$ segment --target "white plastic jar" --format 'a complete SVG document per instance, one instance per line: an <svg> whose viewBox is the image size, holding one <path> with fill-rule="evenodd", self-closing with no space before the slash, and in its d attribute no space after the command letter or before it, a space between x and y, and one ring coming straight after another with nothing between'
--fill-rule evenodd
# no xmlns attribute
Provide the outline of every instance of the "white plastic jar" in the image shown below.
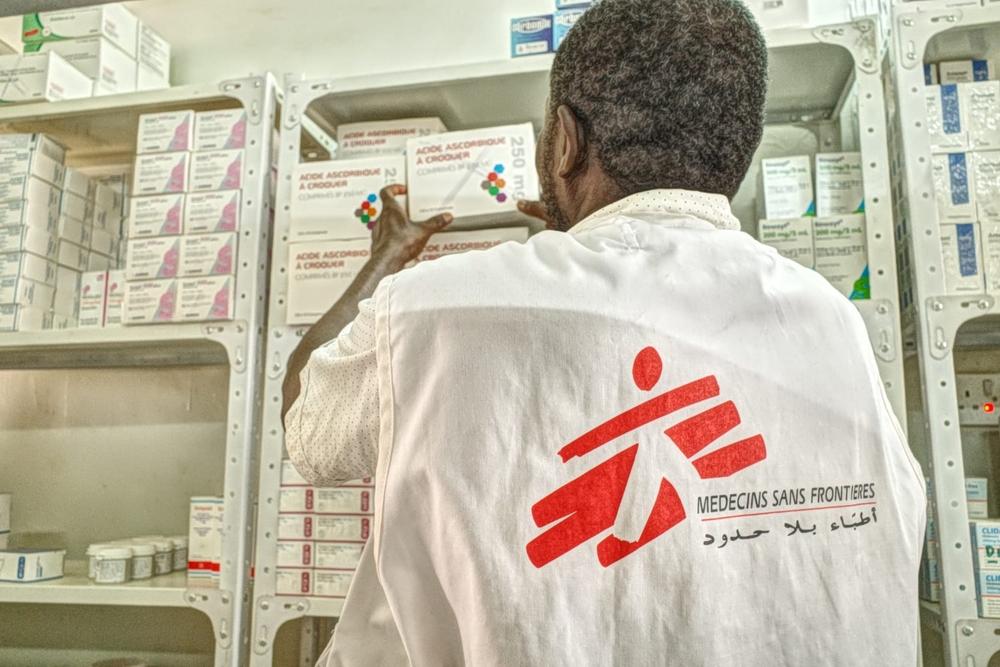
<svg viewBox="0 0 1000 667"><path fill-rule="evenodd" d="M131 578L132 549L128 546L116 545L114 546L105 546L97 550L94 555L95 559L95 573L94 582L100 584L120 584L127 583Z"/></svg>
<svg viewBox="0 0 1000 667"><path fill-rule="evenodd" d="M187 569L188 547L188 538L185 536L175 536L170 538L173 545L173 571L183 571Z"/></svg>
<svg viewBox="0 0 1000 667"><path fill-rule="evenodd" d="M96 555L99 550L114 545L110 543L95 543L88 546L86 553L88 561L88 577L90 580L94 580L96 575L96 564L97 562Z"/></svg>
<svg viewBox="0 0 1000 667"><path fill-rule="evenodd" d="M148 541L155 547L154 566L154 575L158 576L171 573L173 566L173 544L171 540L166 538L150 538Z"/></svg>
<svg viewBox="0 0 1000 667"><path fill-rule="evenodd" d="M156 549L155 545L145 540L134 540L130 546L133 552L132 565L132 580L138 580L151 578L154 574L155 569L154 562L156 553Z"/></svg>

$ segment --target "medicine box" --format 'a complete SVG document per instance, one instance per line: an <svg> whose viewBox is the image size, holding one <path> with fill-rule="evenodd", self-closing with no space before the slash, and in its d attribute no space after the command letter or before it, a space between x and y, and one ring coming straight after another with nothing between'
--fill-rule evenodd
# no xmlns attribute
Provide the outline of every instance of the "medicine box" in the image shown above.
<svg viewBox="0 0 1000 667"><path fill-rule="evenodd" d="M984 81L960 85L961 102L966 118L969 149L975 151L1000 149L1000 81Z"/></svg>
<svg viewBox="0 0 1000 667"><path fill-rule="evenodd" d="M175 320L184 322L230 320L234 317L234 276L214 276L207 277L181 279L178 284L179 300Z"/></svg>
<svg viewBox="0 0 1000 667"><path fill-rule="evenodd" d="M104 326L106 313L107 299L107 283L108 275L106 271L81 273L80 284L79 312L78 319L80 328L99 328Z"/></svg>
<svg viewBox="0 0 1000 667"><path fill-rule="evenodd" d="M34 53L30 54L8 55L0 56L0 104L42 101L54 101L90 97L93 89L93 81L56 53Z"/></svg>
<svg viewBox="0 0 1000 667"><path fill-rule="evenodd" d="M984 521L970 521L971 545L974 555L974 566L977 571L1000 570L1000 521Z"/></svg>
<svg viewBox="0 0 1000 667"><path fill-rule="evenodd" d="M246 112L243 108L232 109L200 112L195 115L195 129L194 150L199 151L215 151L245 148L247 119Z"/></svg>
<svg viewBox="0 0 1000 667"><path fill-rule="evenodd" d="M86 248L77 245L65 239L59 239L56 261L59 266L67 267L81 272L87 270L90 251Z"/></svg>
<svg viewBox="0 0 1000 667"><path fill-rule="evenodd" d="M68 217L81 222L90 223L92 219L92 208L88 207L88 200L72 193L64 192L60 204L60 216ZM90 212L90 216L88 218L88 212Z"/></svg>
<svg viewBox="0 0 1000 667"><path fill-rule="evenodd" d="M310 569L298 569L276 568L275 573L276 578L275 587L275 593L278 595L285 595L300 596L311 595L313 591L312 583L313 571Z"/></svg>
<svg viewBox="0 0 1000 667"><path fill-rule="evenodd" d="M136 156L132 194L136 196L169 193L181 193L187 190L188 184L189 152L184 151L149 154L141 154Z"/></svg>
<svg viewBox="0 0 1000 667"><path fill-rule="evenodd" d="M0 277L0 304L27 306L33 306L39 308L49 308L53 302L55 291L53 286L18 276Z"/></svg>
<svg viewBox="0 0 1000 667"><path fill-rule="evenodd" d="M585 8L591 6L594 2L594 0L555 0L555 5L556 9L564 9L574 7L581 7Z"/></svg>
<svg viewBox="0 0 1000 667"><path fill-rule="evenodd" d="M345 598L349 592L350 586L354 576L353 572L333 571L328 570L314 569L313 595L316 597L327 598Z"/></svg>
<svg viewBox="0 0 1000 667"><path fill-rule="evenodd" d="M0 255L0 279L14 277L19 277L54 286L56 278L56 263L42 257L28 253L7 253Z"/></svg>
<svg viewBox="0 0 1000 667"><path fill-rule="evenodd" d="M52 233L56 231L58 224L61 194L59 189L36 178L29 178L23 199L17 199L0 202L0 225L23 225L37 227Z"/></svg>
<svg viewBox="0 0 1000 667"><path fill-rule="evenodd" d="M962 223L939 225L942 250L942 261L946 290L947 294L975 294L984 293L985 281L983 269L980 229L978 223Z"/></svg>
<svg viewBox="0 0 1000 667"><path fill-rule="evenodd" d="M865 199L862 157L860 153L818 153L815 160L816 174L816 203L817 215L821 217L865 213Z"/></svg>
<svg viewBox="0 0 1000 667"><path fill-rule="evenodd" d="M295 541L279 540L277 544L276 566L280 568L310 568L314 565L313 561L314 549L312 541Z"/></svg>
<svg viewBox="0 0 1000 667"><path fill-rule="evenodd" d="M523 199L536 200L539 192L537 174L534 165L535 142L532 124L524 124L448 133L409 140L407 146L408 207L411 218L418 221L425 220L442 213L448 213L467 222L493 222L517 216L517 201Z"/></svg>
<svg viewBox="0 0 1000 667"><path fill-rule="evenodd" d="M375 158L304 163L298 164L293 170L289 241L294 242L371 238L370 226L382 210L380 192L386 185L406 182L406 160L401 156L384 156Z"/></svg>
<svg viewBox="0 0 1000 667"><path fill-rule="evenodd" d="M940 62L937 66L939 79L942 84L961 84L991 80L991 63L984 59L975 59L973 60L964 60Z"/></svg>
<svg viewBox="0 0 1000 667"><path fill-rule="evenodd" d="M169 87L171 45L158 33L147 24L140 21L138 26L136 90L142 91Z"/></svg>
<svg viewBox="0 0 1000 667"><path fill-rule="evenodd" d="M166 323L174 321L177 310L177 281L173 279L161 280L130 281L126 282L125 293L123 305L123 323L126 325L156 323Z"/></svg>
<svg viewBox="0 0 1000 667"><path fill-rule="evenodd" d="M82 247L90 247L93 229L91 226L80 221L66 216L60 216L58 221L57 232L56 236L61 239L65 239L73 243Z"/></svg>
<svg viewBox="0 0 1000 667"><path fill-rule="evenodd" d="M310 484L299 472L295 467L292 461L288 459L284 459L281 464L280 483L281 487L293 487L310 486Z"/></svg>
<svg viewBox="0 0 1000 667"><path fill-rule="evenodd" d="M978 601L978 612L980 617L987 618L1000 618L1000 571L981 571L977 573L976 582L976 590Z"/></svg>
<svg viewBox="0 0 1000 667"><path fill-rule="evenodd" d="M976 204L977 215L965 219L966 221L977 218L981 221L1000 221L1000 151L982 151L971 154L971 162L973 194L972 198Z"/></svg>
<svg viewBox="0 0 1000 667"><path fill-rule="evenodd" d="M64 178L64 166L53 159L42 153L33 151L5 151L0 153L0 199L5 200L25 198L28 187L28 183L32 178L41 180L60 189Z"/></svg>
<svg viewBox="0 0 1000 667"><path fill-rule="evenodd" d="M17 549L0 552L0 581L7 582L24 583L54 580L62 577L66 550Z"/></svg>
<svg viewBox="0 0 1000 667"><path fill-rule="evenodd" d="M188 546L188 585L213 587L217 586L221 569L222 545L225 506L223 498L207 496L209 497L191 497L190 502Z"/></svg>
<svg viewBox="0 0 1000 667"><path fill-rule="evenodd" d="M154 195L142 197L134 197L130 199L130 214L128 219L129 231L129 237L135 239L152 236L166 236L179 235L182 231L182 224L185 199L185 195L180 193L173 194Z"/></svg>
<svg viewBox="0 0 1000 667"><path fill-rule="evenodd" d="M463 232L444 232L432 235L416 260L420 262L431 261L445 256L472 251L482 251L490 249L506 242L513 242L522 243L528 240L529 230L525 227L509 227Z"/></svg>
<svg viewBox="0 0 1000 667"><path fill-rule="evenodd" d="M814 231L815 265L816 271L826 278L836 289L851 300L866 300L871 298L867 251L866 220L864 215L849 215L845 216L816 218L813 225Z"/></svg>
<svg viewBox="0 0 1000 667"><path fill-rule="evenodd" d="M151 238L131 239L127 242L128 246L126 264L126 274L129 280L155 279L172 278L177 276L180 262L180 237L153 237Z"/></svg>
<svg viewBox="0 0 1000 667"><path fill-rule="evenodd" d="M369 258L371 253L371 242L368 238L349 241L328 241L289 244L289 254L286 323L290 325L314 324L335 303L346 290Z"/></svg>
<svg viewBox="0 0 1000 667"><path fill-rule="evenodd" d="M108 292L106 305L105 322L105 327L121 326L123 322L124 310L124 302L126 287L126 280L124 270L109 270L107 283L108 287Z"/></svg>
<svg viewBox="0 0 1000 667"><path fill-rule="evenodd" d="M11 133L9 134L0 134L0 151L21 151L34 150L46 155L61 164L65 161L65 148L50 137L42 133Z"/></svg>
<svg viewBox="0 0 1000 667"><path fill-rule="evenodd" d="M189 188L191 192L240 189L242 185L244 150L239 149L205 152L197 152L192 155Z"/></svg>
<svg viewBox="0 0 1000 667"><path fill-rule="evenodd" d="M932 151L964 151L969 147L969 137L967 127L967 116L961 103L960 91L957 83L928 87L925 94L927 113L927 128Z"/></svg>
<svg viewBox="0 0 1000 667"><path fill-rule="evenodd" d="M448 131L438 117L423 117L385 121L350 123L341 124L337 128L337 150L336 155L338 159L354 159L387 156L398 156L405 153L407 140L411 138L442 133Z"/></svg>
<svg viewBox="0 0 1000 667"><path fill-rule="evenodd" d="M75 39L96 36L102 36L113 42L131 58L135 59L138 27L138 19L120 3L110 3L96 6L25 14L22 18L22 42L29 44L36 42Z"/></svg>
<svg viewBox="0 0 1000 667"><path fill-rule="evenodd" d="M62 184L62 188L64 192L68 192L83 198L88 198L92 184L91 179L81 171L67 166L64 170L64 176Z"/></svg>
<svg viewBox="0 0 1000 667"><path fill-rule="evenodd" d="M966 478L965 482L968 514L970 519L986 519L989 517L988 508L988 479L984 478Z"/></svg>
<svg viewBox="0 0 1000 667"><path fill-rule="evenodd" d="M314 513L319 514L369 514L373 512L373 495L371 489L339 487L335 488L315 488Z"/></svg>
<svg viewBox="0 0 1000 667"><path fill-rule="evenodd" d="M94 96L134 92L136 83L136 61L109 40L98 36L69 40L38 42L25 44L25 52L57 53L86 76L94 83L93 92Z"/></svg>
<svg viewBox="0 0 1000 667"><path fill-rule="evenodd" d="M191 150L193 146L193 136L195 121L195 113L189 110L181 111L150 114L144 114L139 117L136 151L139 154L185 151Z"/></svg>
<svg viewBox="0 0 1000 667"><path fill-rule="evenodd" d="M569 31L586 11L586 7L579 7L581 8L557 9L553 16L553 45L552 50L556 52Z"/></svg>
<svg viewBox="0 0 1000 667"><path fill-rule="evenodd" d="M23 252L29 252L50 259L56 259L58 250L56 238L44 230L35 227L23 226L5 226L0 228L0 253Z"/></svg>
<svg viewBox="0 0 1000 667"><path fill-rule="evenodd" d="M759 202L762 206L762 218L771 220L810 217L816 215L816 209L813 188L811 162L809 156L793 156L791 157L765 159L761 161Z"/></svg>
<svg viewBox="0 0 1000 667"><path fill-rule="evenodd" d="M932 181L935 190L939 222L964 222L976 219L977 211L974 176L968 153L949 153L932 156Z"/></svg>
<svg viewBox="0 0 1000 667"><path fill-rule="evenodd" d="M194 234L181 237L179 275L185 277L225 275L232 275L235 271L237 248L237 235L231 232L214 234Z"/></svg>
<svg viewBox="0 0 1000 667"><path fill-rule="evenodd" d="M359 564L365 544L351 543L323 542L315 542L314 547L314 559L316 568L329 569L355 569Z"/></svg>
<svg viewBox="0 0 1000 667"><path fill-rule="evenodd" d="M551 53L553 49L553 18L551 14L531 16L511 19L510 36L511 57L517 57Z"/></svg>
<svg viewBox="0 0 1000 667"><path fill-rule="evenodd" d="M187 196L184 207L183 224L183 230L185 234L223 232L231 232L238 231L240 227L240 212L241 190L229 190L212 192L192 193Z"/></svg>
<svg viewBox="0 0 1000 667"><path fill-rule="evenodd" d="M758 229L759 240L764 244L773 248L782 256L811 269L815 267L815 256L813 236L813 218L793 218L784 220L759 220Z"/></svg>
<svg viewBox="0 0 1000 667"><path fill-rule="evenodd" d="M938 65L935 63L924 64L924 73L925 85L930 86L940 84Z"/></svg>
<svg viewBox="0 0 1000 667"><path fill-rule="evenodd" d="M81 273L65 267L58 267L52 307L54 314L70 317L77 319L79 316Z"/></svg>
<svg viewBox="0 0 1000 667"><path fill-rule="evenodd" d="M983 260L985 272L986 288L987 293L994 294L1000 294L1000 222L984 222L980 224L983 249Z"/></svg>
<svg viewBox="0 0 1000 667"><path fill-rule="evenodd" d="M372 518L368 516L315 515L308 513L287 513L279 515L278 532L278 539L307 539L319 542L363 542L370 536L372 525Z"/></svg>
<svg viewBox="0 0 1000 667"><path fill-rule="evenodd" d="M39 331L51 328L52 314L50 309L31 306L21 306L10 304L0 305L0 332L29 331Z"/></svg>

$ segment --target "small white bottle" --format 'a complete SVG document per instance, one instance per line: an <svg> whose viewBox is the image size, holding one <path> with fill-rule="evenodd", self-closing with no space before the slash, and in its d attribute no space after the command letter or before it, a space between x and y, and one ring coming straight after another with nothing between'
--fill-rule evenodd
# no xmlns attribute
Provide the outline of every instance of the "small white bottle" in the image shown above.
<svg viewBox="0 0 1000 667"><path fill-rule="evenodd" d="M132 579L137 580L148 579L154 576L154 562L156 551L155 546L150 542L143 540L136 540L130 545L133 553L132 564Z"/></svg>
<svg viewBox="0 0 1000 667"><path fill-rule="evenodd" d="M95 584L124 584L131 580L132 549L128 546L117 545L115 546L106 546L97 550L95 554Z"/></svg>

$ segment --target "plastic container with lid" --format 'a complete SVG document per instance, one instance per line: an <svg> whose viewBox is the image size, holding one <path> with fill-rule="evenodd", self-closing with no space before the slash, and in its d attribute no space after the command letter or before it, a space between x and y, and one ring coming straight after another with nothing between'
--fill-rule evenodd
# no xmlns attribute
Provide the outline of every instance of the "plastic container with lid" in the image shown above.
<svg viewBox="0 0 1000 667"><path fill-rule="evenodd" d="M95 543L88 546L86 553L88 560L88 578L94 581L96 574L96 565L97 561L96 556L97 551L106 547L115 546L110 543Z"/></svg>
<svg viewBox="0 0 1000 667"><path fill-rule="evenodd" d="M187 569L188 545L188 538L185 536L175 536L170 538L173 545L173 571L183 571Z"/></svg>
<svg viewBox="0 0 1000 667"><path fill-rule="evenodd" d="M100 584L120 584L127 583L131 578L132 550L130 546L112 545L96 549L94 554L95 562L95 573L94 582Z"/></svg>
<svg viewBox="0 0 1000 667"><path fill-rule="evenodd" d="M154 544L146 540L136 539L130 545L133 553L132 566L132 579L138 580L151 578L154 574L154 561L156 553L156 548Z"/></svg>
<svg viewBox="0 0 1000 667"><path fill-rule="evenodd" d="M166 538L149 538L148 542L152 544L155 548L154 565L154 573L156 576L168 574L173 570L173 544L171 540Z"/></svg>

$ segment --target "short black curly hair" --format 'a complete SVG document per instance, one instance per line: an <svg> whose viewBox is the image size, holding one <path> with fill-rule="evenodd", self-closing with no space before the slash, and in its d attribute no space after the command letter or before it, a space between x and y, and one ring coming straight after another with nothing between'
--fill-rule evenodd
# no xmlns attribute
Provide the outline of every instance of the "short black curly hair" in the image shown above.
<svg viewBox="0 0 1000 667"><path fill-rule="evenodd" d="M567 35L556 54L552 71L548 114L550 119L560 104L570 107L581 121L603 169L625 195L656 188L686 189L735 196L762 137L768 72L768 50L757 22L741 0L601 0L584 13Z"/></svg>

